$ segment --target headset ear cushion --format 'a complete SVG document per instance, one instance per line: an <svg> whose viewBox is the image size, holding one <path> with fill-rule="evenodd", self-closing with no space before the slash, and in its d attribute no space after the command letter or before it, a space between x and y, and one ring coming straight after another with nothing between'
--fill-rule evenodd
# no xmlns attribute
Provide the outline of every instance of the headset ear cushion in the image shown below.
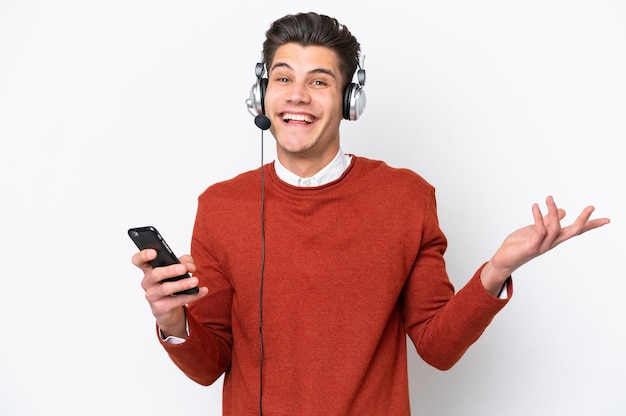
<svg viewBox="0 0 626 416"><path fill-rule="evenodd" d="M351 102L354 88L356 87L356 83L351 83L346 86L344 91L343 100L343 105L342 114L344 119L351 120L351 110L352 104Z"/></svg>
<svg viewBox="0 0 626 416"><path fill-rule="evenodd" d="M268 83L268 79L266 78L260 78L259 81L259 95L261 113L259 114L265 114L265 110L264 101Z"/></svg>
<svg viewBox="0 0 626 416"><path fill-rule="evenodd" d="M348 120L357 120L364 110L366 103L366 98L365 93L361 84L351 83L346 88L343 99L343 117Z"/></svg>

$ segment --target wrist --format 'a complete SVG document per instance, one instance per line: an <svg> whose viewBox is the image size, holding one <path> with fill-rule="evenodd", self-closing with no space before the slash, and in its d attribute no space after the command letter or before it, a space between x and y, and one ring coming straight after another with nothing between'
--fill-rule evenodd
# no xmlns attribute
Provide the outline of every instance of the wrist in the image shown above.
<svg viewBox="0 0 626 416"><path fill-rule="evenodd" d="M497 297L501 292L503 287L508 279L511 277L512 271L508 270L499 269L493 264L493 260L486 263L481 272L480 279L483 286L487 291Z"/></svg>
<svg viewBox="0 0 626 416"><path fill-rule="evenodd" d="M166 338L170 336L186 339L188 335L187 323L185 310L182 306L180 309L166 320L161 320L157 319L157 326L159 329L161 334Z"/></svg>

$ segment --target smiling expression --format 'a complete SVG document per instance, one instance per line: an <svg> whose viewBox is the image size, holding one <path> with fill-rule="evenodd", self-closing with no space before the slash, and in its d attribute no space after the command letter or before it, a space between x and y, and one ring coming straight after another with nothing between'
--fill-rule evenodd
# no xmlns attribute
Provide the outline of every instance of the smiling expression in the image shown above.
<svg viewBox="0 0 626 416"><path fill-rule="evenodd" d="M268 75L268 85L265 97L265 113L271 120L271 131L277 142L277 154L282 164L293 172L301 176L313 175L331 161L339 150L339 127L342 119L343 81L339 68L339 61L335 52L329 48L318 46L304 46L294 43L288 43L277 48Z"/></svg>

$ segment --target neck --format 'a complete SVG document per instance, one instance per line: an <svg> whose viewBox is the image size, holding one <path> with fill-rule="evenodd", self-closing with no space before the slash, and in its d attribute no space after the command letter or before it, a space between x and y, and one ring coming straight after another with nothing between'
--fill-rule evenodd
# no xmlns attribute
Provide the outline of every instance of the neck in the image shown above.
<svg viewBox="0 0 626 416"><path fill-rule="evenodd" d="M328 150L325 154L314 157L308 157L305 155L286 154L285 152L278 151L277 156L281 164L288 170L294 174L302 178L307 178L313 176L329 164L336 156L339 150L339 147Z"/></svg>

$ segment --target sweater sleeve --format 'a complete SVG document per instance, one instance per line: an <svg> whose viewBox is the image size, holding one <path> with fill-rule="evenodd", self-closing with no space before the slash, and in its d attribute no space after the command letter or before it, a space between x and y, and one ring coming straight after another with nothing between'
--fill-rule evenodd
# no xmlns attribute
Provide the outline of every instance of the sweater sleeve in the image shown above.
<svg viewBox="0 0 626 416"><path fill-rule="evenodd" d="M206 296L195 302L189 304L185 309L188 327L188 336L183 343L174 344L165 342L159 337L162 345L174 363L191 379L202 385L209 385L215 382L230 366L232 355L232 325L231 310L234 291L221 266L215 255L211 242L213 235L208 229L203 213L206 209L203 204L200 204L192 238L192 255L197 267L197 272L193 274L199 279L199 285L208 288L209 292Z"/></svg>
<svg viewBox="0 0 626 416"><path fill-rule="evenodd" d="M189 335L184 342L175 344L166 342L159 336L161 344L173 362L177 366L192 380L202 385L209 385L215 382L224 372L230 363L230 346L225 342L221 341L201 324L191 315L187 313L188 317Z"/></svg>
<svg viewBox="0 0 626 416"><path fill-rule="evenodd" d="M441 370L450 369L463 355L467 350L481 335L497 313L507 304L513 293L511 278L507 282L507 299L499 299L487 291L482 285L480 276L484 263L463 288L456 294L447 274L443 257L447 244L446 239L438 225L434 195L427 211L423 225L422 243L418 255L406 284L402 298L402 305L407 333L412 340L420 357L429 364Z"/></svg>

